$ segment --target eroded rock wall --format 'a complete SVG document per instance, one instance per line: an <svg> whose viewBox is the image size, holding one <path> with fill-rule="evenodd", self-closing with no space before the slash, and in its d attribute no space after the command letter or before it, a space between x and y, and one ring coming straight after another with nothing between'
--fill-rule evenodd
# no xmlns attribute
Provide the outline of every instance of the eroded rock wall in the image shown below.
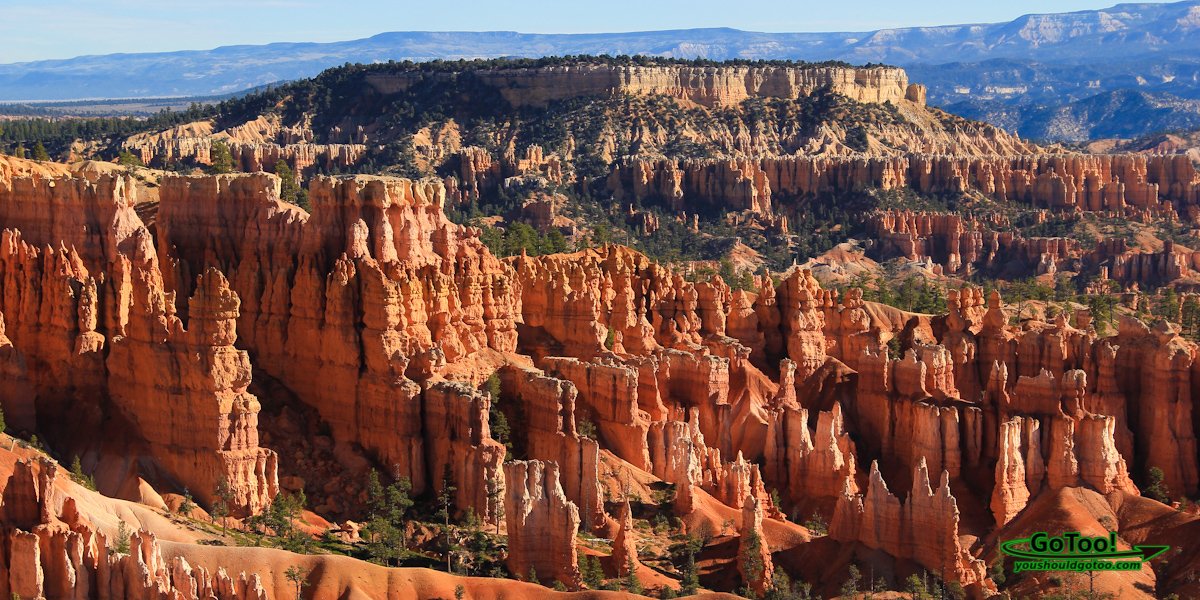
<svg viewBox="0 0 1200 600"><path fill-rule="evenodd" d="M582 581L577 558L576 539L581 520L577 506L568 500L560 484L558 466L554 463L546 463L539 461L512 461L503 465L507 484L505 495L505 513L509 529L507 565L509 572L528 582L532 573L542 582L554 580L560 581L570 589L580 589Z"/></svg>
<svg viewBox="0 0 1200 600"><path fill-rule="evenodd" d="M319 178L310 183L311 215L278 200L278 179L269 174L166 179L162 185L158 240L165 251L178 258L176 285L182 285L188 272L214 265L229 273L231 284L245 300L239 325L248 330L246 344L255 352L257 364L318 410L339 439L355 440L383 464L400 466L401 475L410 477L416 494L442 477L426 469L441 457L426 459L421 382L484 348L512 352L517 344L513 318L519 308L510 270L490 255L478 240L478 230L449 223L442 212L446 189L438 182L369 177Z"/></svg>
<svg viewBox="0 0 1200 600"><path fill-rule="evenodd" d="M1063 155L992 152L975 156L935 154L916 150L894 156L779 156L707 159L675 159L631 158L617 164L608 180L609 190L641 197L656 196L682 203L684 195L735 209L768 212L788 207L777 200L808 197L827 192L845 192L861 187L884 189L908 188L924 194L957 193L974 190L1001 202L1017 202L1040 208L1167 216L1178 212L1176 207L1200 204L1200 175L1184 156Z"/></svg>
<svg viewBox="0 0 1200 600"><path fill-rule="evenodd" d="M4 314L18 324L7 331L14 348L24 354L29 384L40 398L44 416L36 424L60 436L90 435L74 428L100 422L106 410L121 414L151 447L148 459L164 467L169 475L207 501L219 482L225 481L234 493L234 510L247 513L259 510L277 493L275 454L258 446L257 427L258 400L246 392L252 371L246 353L233 348L240 301L220 272L210 271L198 280L195 295L189 300L195 318L187 323L177 315L177 293L165 288L162 268L151 236L133 209L133 179L92 173L87 177L13 177L0 183L0 226L5 228L0 241L0 296ZM23 427L31 428L29 410L17 410ZM76 414L80 419L63 420L63 414Z"/></svg>
<svg viewBox="0 0 1200 600"><path fill-rule="evenodd" d="M513 106L545 106L548 102L577 96L626 94L639 95L662 95L708 107L736 105L746 98L761 97L793 99L826 87L860 102L897 102L904 100L924 102L922 86L910 86L905 71L892 67L861 68L845 67L716 67L605 65L572 65L521 69L485 70L473 72L476 77L499 90L502 96ZM422 77L419 73L371 74L366 80L380 92L389 93L404 89Z"/></svg>

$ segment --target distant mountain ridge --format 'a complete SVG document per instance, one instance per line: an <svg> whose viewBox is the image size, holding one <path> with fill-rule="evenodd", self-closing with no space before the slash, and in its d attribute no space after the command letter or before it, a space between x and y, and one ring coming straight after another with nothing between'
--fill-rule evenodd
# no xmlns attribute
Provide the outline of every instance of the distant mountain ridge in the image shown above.
<svg viewBox="0 0 1200 600"><path fill-rule="evenodd" d="M1049 105L1015 105L996 100L973 100L956 103L945 107L951 113L990 123L1007 131L1041 140L1080 141L1105 138L1132 138L1151 132L1200 128L1200 100L1180 98L1168 93L1121 89L1099 94L1080 100Z"/></svg>
<svg viewBox="0 0 1200 600"><path fill-rule="evenodd" d="M281 43L222 47L211 50L93 56L0 65L0 101L199 95L225 93L268 83L311 76L328 67L349 62L364 62L581 54L647 54L681 58L841 60L853 63L879 62L903 66L977 62L1003 58L1069 65L1142 61L1200 63L1200 0L1163 4L1120 4L1108 9L1044 15L1026 15L1010 22L831 33L759 33L720 28L604 34L527 34L511 32L394 32L359 40L331 43ZM931 101L938 101L945 90L931 85ZM1097 92L1113 88L1102 84Z"/></svg>

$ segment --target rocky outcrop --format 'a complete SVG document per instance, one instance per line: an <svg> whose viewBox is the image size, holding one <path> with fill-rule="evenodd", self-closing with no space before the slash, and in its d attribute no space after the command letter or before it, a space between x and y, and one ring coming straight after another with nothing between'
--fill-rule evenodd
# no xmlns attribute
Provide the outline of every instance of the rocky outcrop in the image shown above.
<svg viewBox="0 0 1200 600"><path fill-rule="evenodd" d="M760 320L780 323L780 329L786 355L796 367L794 378L795 385L801 385L826 364L827 348L830 344L824 334L826 323L824 310L833 303L810 272L798 271L782 283L774 298L777 309L770 305L756 307L756 313L760 313ZM778 310L778 318L772 313ZM762 313L767 313L764 320Z"/></svg>
<svg viewBox="0 0 1200 600"><path fill-rule="evenodd" d="M278 492L276 453L258 446L258 399L246 391L252 377L248 353L234 349L239 301L220 272L212 268L198 279L196 293L189 302L191 317L186 331L165 294L155 255L147 243L132 259L120 262L124 277L131 281L129 320L108 355L109 387L113 403L127 416L151 445L153 455L208 503L220 482L226 483L235 496L234 503L252 514L264 508ZM181 420L175 415L189 415Z"/></svg>
<svg viewBox="0 0 1200 600"><path fill-rule="evenodd" d="M503 464L507 485L504 498L506 519L509 528L507 565L509 572L524 580L529 580L534 573L540 582L560 581L570 589L580 589L582 582L577 560L576 537L580 524L580 514L575 504L567 500L559 481L559 469L556 464L537 461L514 461Z"/></svg>
<svg viewBox="0 0 1200 600"><path fill-rule="evenodd" d="M637 538L634 532L634 524L631 510L628 500L622 504L617 520L619 527L612 545L611 562L618 577L640 570L641 564L638 558Z"/></svg>
<svg viewBox="0 0 1200 600"><path fill-rule="evenodd" d="M1024 238L1006 219L992 218L974 219L956 214L903 211L879 211L870 216L868 225L879 241L878 251L885 257L901 256L916 261L932 263L941 273L965 276L979 269L997 270L1015 263L1024 265L1028 273L1037 275L1054 274L1061 270L1085 271L1126 284L1163 283L1194 275L1200 268L1200 257L1192 250L1177 246L1170 240L1165 240L1161 252L1151 252L1129 249L1124 239L1110 238L1099 241L1094 249L1084 250L1079 240L1070 238Z"/></svg>
<svg viewBox="0 0 1200 600"><path fill-rule="evenodd" d="M929 261L941 267L946 274L968 275L978 269L997 269L1015 261L1025 265L1037 275L1052 274L1068 266L1070 261L1082 260L1086 255L1079 240L1067 238L1024 238L1006 222L995 223L984 220L972 220L956 214L922 213L907 211L882 211L871 216L869 225L880 241L880 252L886 257L901 256L916 261Z"/></svg>
<svg viewBox="0 0 1200 600"><path fill-rule="evenodd" d="M631 512L614 522L605 514L602 489L623 474L676 485L672 510L689 525L742 511L742 543L759 534L768 565L773 532L792 525L767 520L836 506L830 540L865 545L946 575L969 586L983 582L977 552L991 517L1003 528L1041 494L1067 487L1133 494L1151 467L1160 467L1173 494L1191 493L1199 483L1191 401L1200 351L1173 327L1125 319L1117 335L1101 340L1086 319L1009 324L997 294L984 306L982 291L970 288L948 294L945 317L907 314L822 288L811 272L796 268L775 286L769 274L756 278L757 292L731 290L718 276L696 282L631 250L614 246L568 254L497 260L478 239L479 230L449 223L442 211L448 192L443 182L369 177L316 178L311 181L312 214L279 202L279 179L267 174L164 179L153 229L142 224L131 180L111 177L5 180L0 188L0 215L30 232L8 228L0 238L0 309L8 326L0 340L0 405L37 426L66 414L127 423L128 446L203 500L222 478L236 491L240 515L260 509L276 491L274 457L258 443L258 399L248 392L253 367L328 424L330 438L410 477L414 495L438 493L448 471L455 509L498 525L495 491L504 496L512 573L580 586L574 542L579 528L617 539L622 562L636 555ZM929 215L897 214L918 252L955 254L963 265L984 259L967 224ZM46 523L48 468L23 464L4 494L3 517L33 535ZM64 568L22 570L20 585L49 597ZM488 419L499 411L509 420L513 455L530 460L502 465L507 449L492 439ZM5 542L25 556L60 544L16 535ZM501 383L495 398L476 389L495 372ZM1046 245L1037 255L1075 252L1071 244ZM883 481L911 491L902 503ZM1068 173L1070 161L1037 166ZM70 439L70 431L54 431L50 440ZM899 339L899 358L886 344Z"/></svg>
<svg viewBox="0 0 1200 600"><path fill-rule="evenodd" d="M501 467L506 454L506 447L491 438L489 423L491 401L488 396L460 383L443 381L435 384L425 391L423 401L425 457L428 463L428 472L434 476L433 488L440 493L444 484L441 476L449 470L456 492L454 496L455 506L464 512L470 509L485 523L497 523L500 518L489 500L489 492L500 492L504 486L504 475Z"/></svg>
<svg viewBox="0 0 1200 600"><path fill-rule="evenodd" d="M461 149L457 155L460 162L459 177L461 181L461 187L455 187L451 199L461 203L471 198L478 199L481 193L499 185L503 186L511 182L515 183L532 176L554 184L561 184L564 180L562 160L554 155L545 155L541 146L533 145L526 148L520 159L512 147L498 157L494 157L485 149L473 146Z"/></svg>
<svg viewBox="0 0 1200 600"><path fill-rule="evenodd" d="M630 441L619 445L622 457L636 464L644 460L641 421L682 420L691 408L699 409L699 426L709 444L730 457L740 450L753 457L761 454L767 419L765 407L778 393L777 386L751 363L751 350L725 334L732 295L721 279L694 283L623 248L609 247L574 254L536 257L520 256L510 259L520 282L523 333L521 350L534 356L535 361L588 389L609 383L595 377L616 377L612 384L618 386L615 413L584 397L601 420L613 422ZM580 371L581 365L544 357L556 355L575 356L594 365ZM613 335L611 352L604 345L610 327ZM633 372L636 371L636 419L633 400ZM731 406L740 396L747 399L736 412Z"/></svg>
<svg viewBox="0 0 1200 600"><path fill-rule="evenodd" d="M201 567L192 567L184 557L177 556L168 561L164 558L154 534L139 531L131 536L129 554L117 553L107 546L109 539L87 527L71 528L40 529L35 534L16 530L8 534L7 560L1 566L8 572L7 581L0 581L0 591L25 598L110 598L116 600L134 600L153 597L210 598L218 600L269 600L259 574L230 576L223 568L213 572Z"/></svg>
<svg viewBox="0 0 1200 600"><path fill-rule="evenodd" d="M940 471L945 469L953 479L960 476L966 448L966 459L973 465L982 446L981 434L982 420L979 408L961 405L950 369L953 364L944 346L919 346L906 352L904 358L892 360L881 354L864 353L859 361L858 398L856 420L867 436L872 453L897 459L908 468L915 468L921 460Z"/></svg>
<svg viewBox="0 0 1200 600"><path fill-rule="evenodd" d="M851 493L859 492L856 483L857 469L854 444L844 427L841 404L837 402L832 411L819 413L816 432L808 428L808 411L785 408L772 413L765 454L766 466L764 470L767 479L794 499L813 496L835 498L849 486Z"/></svg>
<svg viewBox="0 0 1200 600"><path fill-rule="evenodd" d="M1136 463L1143 474L1155 466L1164 471L1164 482L1172 492L1194 493L1198 482L1195 433L1192 423L1192 404L1191 395L1195 358L1197 354L1197 346L1180 338L1178 326L1163 321L1152 329L1134 318L1121 316L1119 333L1114 341L1118 347L1116 364L1118 386L1127 397L1129 410L1137 410L1137 417L1129 416L1129 423L1135 423Z"/></svg>
<svg viewBox="0 0 1200 600"><path fill-rule="evenodd" d="M655 476L666 482L677 485L675 508L681 514L690 514L693 509L690 503L693 497L693 488L699 489L707 482L711 485L714 472L720 469L720 450L706 447L704 437L700 431L698 409L693 409L690 421L660 421L651 424L648 438L651 451L651 465Z"/></svg>
<svg viewBox="0 0 1200 600"><path fill-rule="evenodd" d="M132 136L122 143L122 148L134 154L146 165L168 165L182 161L205 165L212 164L212 149L214 142L224 143L229 150L234 171L249 172L274 172L277 162L284 161L293 172L305 178L314 174L319 168L327 172L334 169L345 170L359 163L366 154L368 146L361 144L315 144L311 131L283 127L260 116L255 120L221 131L214 131L210 123L204 123L199 127L181 127L157 134L143 134Z"/></svg>
<svg viewBox="0 0 1200 600"><path fill-rule="evenodd" d="M1000 451L996 466L995 481L991 503L991 509L998 526L1003 526L1013 519L1026 505L1031 496L1026 481L1025 458L1021 453L1022 439L1022 423L1020 419L1004 422L999 435Z"/></svg>
<svg viewBox="0 0 1200 600"><path fill-rule="evenodd" d="M570 382L544 376L537 372L510 365L499 370L501 382L501 397L515 405L514 420L523 431L518 434L524 443L524 451L527 456L545 462L555 462L555 485L560 487L576 508L587 530L605 525L608 519L603 509L598 479L600 475L599 446L595 440L579 435L575 420L577 391Z"/></svg>
<svg viewBox="0 0 1200 600"><path fill-rule="evenodd" d="M617 456L644 470L650 470L650 459L647 438L650 415L641 412L639 405L640 378L638 369L628 367L610 359L599 358L591 362L565 357L548 357L540 363L549 375L572 382L578 391L575 414L598 429L598 439Z"/></svg>
<svg viewBox="0 0 1200 600"><path fill-rule="evenodd" d="M1001 425L1000 456L996 468L996 484L992 494L991 507L999 527L1007 524L1037 493L1071 487L1090 487L1103 494L1119 491L1137 494L1138 490L1130 478L1125 461L1115 447L1114 434L1116 418L1104 415L1091 415L1076 419L1062 416L1039 419L1032 417L1015 417Z"/></svg>
<svg viewBox="0 0 1200 600"><path fill-rule="evenodd" d="M747 496L742 506L742 520L739 527L738 569L745 584L759 594L763 594L770 586L773 579L774 567L767 539L763 532L763 511L760 500L753 496Z"/></svg>
<svg viewBox="0 0 1200 600"><path fill-rule="evenodd" d="M888 490L876 464L872 465L869 485L865 494L860 496L847 492L840 496L830 528L830 536L843 541L858 541L871 548L881 549L891 555L910 559L932 572L942 572L965 585L981 582L985 577L985 562L972 557L959 543L959 512L955 498L950 492L948 473L944 472L936 492L931 488L927 467L923 460L914 471L912 492L903 504Z"/></svg>

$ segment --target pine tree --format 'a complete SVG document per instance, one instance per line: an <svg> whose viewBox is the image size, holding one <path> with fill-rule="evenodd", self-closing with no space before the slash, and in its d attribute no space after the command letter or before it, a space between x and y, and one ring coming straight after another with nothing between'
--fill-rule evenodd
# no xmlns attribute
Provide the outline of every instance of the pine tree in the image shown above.
<svg viewBox="0 0 1200 600"><path fill-rule="evenodd" d="M593 556L584 555L582 562L582 575L585 583L590 589L597 590L602 589L604 582L604 574L598 558Z"/></svg>
<svg viewBox="0 0 1200 600"><path fill-rule="evenodd" d="M373 469L368 472L367 493L367 502L370 513L370 517L373 519L382 515L386 512L386 500L384 494L384 489L380 482L378 473Z"/></svg>
<svg viewBox="0 0 1200 600"><path fill-rule="evenodd" d="M695 550L689 545L686 556L685 562L682 569L681 587L680 596L688 596L695 595L699 589L699 578L698 568L695 561Z"/></svg>
<svg viewBox="0 0 1200 600"><path fill-rule="evenodd" d="M405 530L406 516L408 511L414 504L408 494L413 489L408 475L397 479L387 490L387 501L388 509L387 518L389 523L398 533L401 547L406 547ZM399 474L397 465L397 475Z"/></svg>
<svg viewBox="0 0 1200 600"><path fill-rule="evenodd" d="M189 517L196 507L191 494L187 487L184 488L183 501L179 507L179 513Z"/></svg>
<svg viewBox="0 0 1200 600"><path fill-rule="evenodd" d="M861 573L856 565L851 564L849 568L848 578L843 584L841 592L843 596L848 596L852 597L858 593L859 589L859 585L861 578Z"/></svg>
<svg viewBox="0 0 1200 600"><path fill-rule="evenodd" d="M133 167L144 166L140 158L129 151L121 151L118 155L117 164L125 167L128 169L132 169Z"/></svg>
<svg viewBox="0 0 1200 600"><path fill-rule="evenodd" d="M449 528L450 508L453 502L453 495L457 491L457 487L453 485L453 470L451 465L448 461L444 466L442 480L442 490L438 497L438 501L440 509L436 515L440 517L444 520L444 525Z"/></svg>
<svg viewBox="0 0 1200 600"><path fill-rule="evenodd" d="M497 475L488 479L486 493L489 510L495 521L495 534L499 536L499 524L501 519L500 512L501 498L502 492L499 479L499 472Z"/></svg>
<svg viewBox="0 0 1200 600"><path fill-rule="evenodd" d="M1180 307L1177 295L1173 287L1167 287L1162 293L1158 308L1155 312L1166 320L1177 324L1180 320Z"/></svg>
<svg viewBox="0 0 1200 600"><path fill-rule="evenodd" d="M746 547L742 557L742 568L746 578L744 585L743 595L748 598L756 597L751 587L751 583L761 580L765 569L760 553L762 546L761 536L756 531L749 531Z"/></svg>
<svg viewBox="0 0 1200 600"><path fill-rule="evenodd" d="M559 229L555 227L550 230L546 237L547 253L564 253L567 249L567 241Z"/></svg>
<svg viewBox="0 0 1200 600"><path fill-rule="evenodd" d="M438 497L439 510L437 516L441 517L444 521L443 535L445 536L447 548L446 556L447 562L447 572L452 572L452 557L454 553L454 545L451 541L451 536L449 520L450 518L450 509L453 502L453 496L457 488L453 484L453 472L450 462L444 464L442 483L442 489Z"/></svg>
<svg viewBox="0 0 1200 600"><path fill-rule="evenodd" d="M1165 475L1161 468L1156 466L1150 468L1148 472L1148 485L1143 492L1143 495L1154 499L1162 503L1166 504L1170 502L1170 493L1168 487L1163 483Z"/></svg>
<svg viewBox="0 0 1200 600"><path fill-rule="evenodd" d="M93 478L84 474L81 465L80 457L76 455L71 465L70 474L72 481L94 491L97 489Z"/></svg>
<svg viewBox="0 0 1200 600"><path fill-rule="evenodd" d="M307 587L311 584L306 580L310 570L294 565L285 570L285 576L287 580L295 585L296 591L295 600L300 600L303 588Z"/></svg>
<svg viewBox="0 0 1200 600"><path fill-rule="evenodd" d="M37 141L33 149L32 154L33 160L40 162L49 161L50 158L44 146L41 141Z"/></svg>
<svg viewBox="0 0 1200 600"><path fill-rule="evenodd" d="M224 142L218 140L212 142L210 153L210 161L209 174L224 174L233 172L232 157L228 147Z"/></svg>
<svg viewBox="0 0 1200 600"><path fill-rule="evenodd" d="M923 599L928 597L928 592L927 587L921 577L915 574L913 574L906 579L906 589L911 595L914 600Z"/></svg>
<svg viewBox="0 0 1200 600"><path fill-rule="evenodd" d="M128 554L130 550L130 534L124 521L123 520L119 522L115 546L114 549L116 553L123 554Z"/></svg>
<svg viewBox="0 0 1200 600"><path fill-rule="evenodd" d="M489 414L490 428L492 434L492 438L503 445L507 449L505 460L511 460L511 451L513 447L511 439L511 427L504 412L498 408L493 404Z"/></svg>
<svg viewBox="0 0 1200 600"><path fill-rule="evenodd" d="M1188 338L1195 342L1200 336L1200 303L1195 295L1188 295L1182 306L1181 316L1180 318L1183 331Z"/></svg>
<svg viewBox="0 0 1200 600"><path fill-rule="evenodd" d="M281 178L281 185L280 200L296 205L304 209L308 212L311 212L311 206L308 200L308 192L301 187L298 182L295 174L290 168L285 161L281 160L276 163L274 169L274 173Z"/></svg>
<svg viewBox="0 0 1200 600"><path fill-rule="evenodd" d="M497 371L494 371L484 383L484 389L491 397L493 405L500 401L501 385L501 381Z"/></svg>
<svg viewBox="0 0 1200 600"><path fill-rule="evenodd" d="M229 505L234 496L233 492L223 476L220 481L215 485L213 496L215 499L212 508L212 518L221 520L222 535L226 535L226 524L224 518L230 514Z"/></svg>
<svg viewBox="0 0 1200 600"><path fill-rule="evenodd" d="M626 570L625 585L626 591L633 594L641 595L643 590L640 579L637 575L637 566L631 555L627 560Z"/></svg>

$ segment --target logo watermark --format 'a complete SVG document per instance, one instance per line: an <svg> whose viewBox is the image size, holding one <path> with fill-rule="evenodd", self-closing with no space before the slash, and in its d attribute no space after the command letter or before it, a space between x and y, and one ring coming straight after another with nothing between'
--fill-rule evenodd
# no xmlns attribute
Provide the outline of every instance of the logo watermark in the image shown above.
<svg viewBox="0 0 1200 600"><path fill-rule="evenodd" d="M1087 537L1078 532L1066 532L1059 536L1051 536L1044 532L1038 532L1028 538L1006 541L1001 544L1002 551L1017 559L1013 566L1014 572L1031 571L1070 571L1079 572L1102 571L1136 571L1142 569L1142 564L1168 550L1170 546L1152 545L1139 545L1130 550L1119 550L1116 533L1112 532L1106 537Z"/></svg>

